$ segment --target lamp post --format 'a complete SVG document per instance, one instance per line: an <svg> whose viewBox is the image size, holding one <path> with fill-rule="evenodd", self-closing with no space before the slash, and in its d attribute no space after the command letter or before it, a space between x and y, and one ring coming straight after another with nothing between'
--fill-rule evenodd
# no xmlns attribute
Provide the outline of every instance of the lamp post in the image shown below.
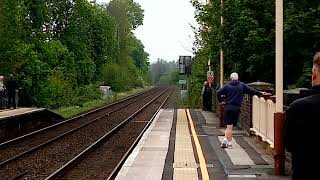
<svg viewBox="0 0 320 180"><path fill-rule="evenodd" d="M283 0L276 0L276 63L275 61L276 67L276 112L274 115L274 159L275 163L274 171L275 175L284 175L285 167L285 156L284 139L283 135L284 123L283 100Z"/></svg>

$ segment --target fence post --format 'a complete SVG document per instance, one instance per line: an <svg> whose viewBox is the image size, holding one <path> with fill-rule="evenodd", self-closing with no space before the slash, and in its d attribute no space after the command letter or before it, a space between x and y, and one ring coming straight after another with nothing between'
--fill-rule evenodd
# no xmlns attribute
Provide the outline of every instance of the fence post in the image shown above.
<svg viewBox="0 0 320 180"><path fill-rule="evenodd" d="M282 112L276 112L274 115L274 158L274 174L277 175L284 175L285 169L285 156L284 137L284 121L285 123L284 117L284 113Z"/></svg>

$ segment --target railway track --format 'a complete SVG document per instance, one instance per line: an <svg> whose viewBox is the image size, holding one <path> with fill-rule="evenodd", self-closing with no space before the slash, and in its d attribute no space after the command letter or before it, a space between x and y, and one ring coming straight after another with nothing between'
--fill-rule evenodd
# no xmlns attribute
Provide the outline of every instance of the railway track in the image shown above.
<svg viewBox="0 0 320 180"><path fill-rule="evenodd" d="M152 90L136 95L120 101L89 112L54 125L47 127L26 135L0 144L0 167L13 160L38 148L63 136L76 130L83 127L95 122L99 119L109 116L114 113L123 108L159 91L159 89L152 89Z"/></svg>
<svg viewBox="0 0 320 180"><path fill-rule="evenodd" d="M65 125L59 125L55 127L49 128L49 132L44 130L40 133L35 133L23 138L4 143L0 145L1 160L0 169L1 176L5 179L20 179L18 178L37 179L54 178L59 177L66 171L63 167L67 168L78 166L77 162L83 162L78 159L83 159L92 148L97 146L107 138L107 144L111 142L107 147L111 147L111 145L116 145L117 140L111 140L122 134L127 134L130 140L123 140L124 144L129 144L132 140L137 139L135 132L142 131L144 127L148 124L146 120L136 121L137 118L147 118L151 115L141 114L143 112L156 111L165 98L169 93L167 89L158 89L132 98L129 102L122 101L123 105L113 106L109 106L109 110L103 113L97 113L100 115L92 119L81 117L84 119L90 119L85 121L77 120L68 121ZM125 132L118 134L119 129L128 129ZM75 125L69 122L78 122L82 123ZM112 150L121 151L121 147ZM92 178L99 173L93 173ZM51 137L46 139L41 141L44 137ZM115 163L105 163L110 165ZM74 172L84 172L75 170ZM73 179L71 175L68 179ZM67 172L72 174L73 171ZM55 176L53 172L57 172ZM62 171L56 171L60 169ZM86 169L91 169L87 167Z"/></svg>

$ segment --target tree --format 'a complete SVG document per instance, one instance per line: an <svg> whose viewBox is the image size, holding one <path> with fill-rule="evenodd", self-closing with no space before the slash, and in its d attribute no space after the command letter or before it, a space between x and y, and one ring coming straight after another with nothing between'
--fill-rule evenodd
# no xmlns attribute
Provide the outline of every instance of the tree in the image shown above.
<svg viewBox="0 0 320 180"><path fill-rule="evenodd" d="M274 83L275 75L274 67L275 57L275 6L274 1L268 0L259 0L255 1L245 0L232 0L224 1L223 10L219 1L212 1L208 4L204 5L195 0L191 1L196 9L195 17L201 26L198 32L196 32L195 52L196 56L195 66L204 66L206 61L210 58L214 67L215 77L219 77L219 50L221 46L224 51L224 62L225 76L234 71L238 72L242 81L251 82L259 80ZM319 43L319 18L314 18L319 16L319 3L309 0L304 1L294 0L285 0L284 41L284 70L285 86L296 84L300 86L308 84L309 79L306 75L311 66L310 63L315 50ZM224 24L220 26L220 18L221 14L224 18ZM192 71L196 74L198 72Z"/></svg>
<svg viewBox="0 0 320 180"><path fill-rule="evenodd" d="M129 58L130 51L130 47L128 47L130 37L132 36L131 30L133 30L139 26L140 25L142 25L144 15L140 5L136 3L131 0L112 0L106 7L106 8L110 14L114 16L118 25L118 32L120 43L120 61L123 63L127 62Z"/></svg>
<svg viewBox="0 0 320 180"><path fill-rule="evenodd" d="M143 77L148 74L148 56L141 41L136 38L131 31L141 25L143 20L143 11L138 3L131 1L116 0L110 3L116 5L112 15L106 6L83 0L66 0L62 1L40 0L20 0L14 1L0 0L0 74L6 76L11 73L15 75L21 87L20 95L20 104L50 107L54 108L65 105L80 104L87 100L100 97L98 85L108 83L121 91L143 85L144 81ZM105 70L115 73L105 75ZM119 71L119 76L112 76Z"/></svg>
<svg viewBox="0 0 320 180"><path fill-rule="evenodd" d="M176 79L177 79L175 75L178 70L178 66L176 62L175 61L167 62L166 60L160 59L158 58L157 62L152 64L151 65L151 73L153 78L153 82L155 83L164 82L167 84L175 84L171 81L176 81Z"/></svg>

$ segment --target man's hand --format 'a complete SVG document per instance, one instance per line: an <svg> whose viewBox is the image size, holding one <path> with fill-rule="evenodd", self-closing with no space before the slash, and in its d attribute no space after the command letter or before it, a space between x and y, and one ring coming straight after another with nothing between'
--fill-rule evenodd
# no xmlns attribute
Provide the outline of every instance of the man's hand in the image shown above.
<svg viewBox="0 0 320 180"><path fill-rule="evenodd" d="M263 92L262 91L262 95L265 96L271 96L272 94L271 93Z"/></svg>

